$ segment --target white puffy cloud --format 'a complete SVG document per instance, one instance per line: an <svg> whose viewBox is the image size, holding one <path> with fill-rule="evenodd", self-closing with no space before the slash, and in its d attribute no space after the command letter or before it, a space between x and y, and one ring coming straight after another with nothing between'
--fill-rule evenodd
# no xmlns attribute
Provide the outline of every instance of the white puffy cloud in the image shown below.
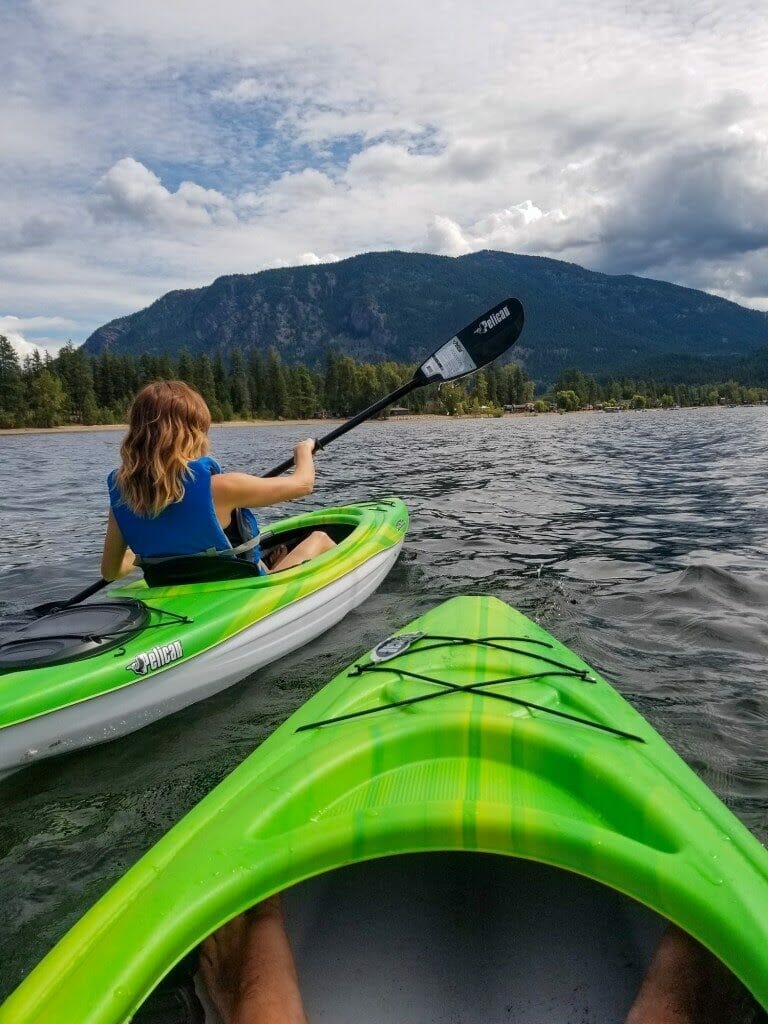
<svg viewBox="0 0 768 1024"><path fill-rule="evenodd" d="M299 265L319 265L325 263L335 262L338 258L335 254L329 253L322 255L318 255L313 252L307 252L300 255L298 261Z"/></svg>
<svg viewBox="0 0 768 1024"><path fill-rule="evenodd" d="M526 230L531 225L546 221L559 225L567 221L566 215L559 210L544 212L528 200L514 206L491 212L465 229L449 218L436 216L427 230L425 250L455 256L484 249L497 249L515 251L527 251L531 245L532 233ZM541 231L539 226L539 247L547 234Z"/></svg>
<svg viewBox="0 0 768 1024"><path fill-rule="evenodd" d="M0 334L6 337L14 348L18 356L22 359L36 351L42 354L48 353L55 354L62 345L64 341L39 335L39 332L48 329L60 330L75 326L73 322L60 317L36 317L22 318L9 315L0 317ZM25 336L30 331L38 335L34 341L28 340Z"/></svg>
<svg viewBox="0 0 768 1024"><path fill-rule="evenodd" d="M463 230L456 222L447 217L435 215L428 227L423 247L423 251L452 256L464 255L472 251L472 246L467 239Z"/></svg>
<svg viewBox="0 0 768 1024"><path fill-rule="evenodd" d="M129 156L116 162L98 182L91 205L95 218L107 221L130 219L151 226L188 227L205 227L216 223L223 224L232 223L235 218L230 201L218 191L204 188L190 181L181 182L176 192L168 191L158 176L141 163Z"/></svg>

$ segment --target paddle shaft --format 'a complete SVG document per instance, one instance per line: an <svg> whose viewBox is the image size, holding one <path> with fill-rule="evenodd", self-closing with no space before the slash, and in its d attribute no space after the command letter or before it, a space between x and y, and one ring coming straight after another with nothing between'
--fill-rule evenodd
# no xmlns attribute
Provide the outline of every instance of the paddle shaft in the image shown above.
<svg viewBox="0 0 768 1024"><path fill-rule="evenodd" d="M335 440L372 417L385 408L416 389L430 382L425 379L419 379L418 372L415 377L388 395L379 400L364 410L350 418L320 438L315 441L314 452L322 450ZM262 475L266 477L273 477L281 475L294 466L294 458L292 457Z"/></svg>
<svg viewBox="0 0 768 1024"><path fill-rule="evenodd" d="M63 601L57 601L49 602L36 606L29 611L37 616L41 616L51 612L60 610L82 602L108 585L108 581L102 578L90 585L82 591L70 598Z"/></svg>

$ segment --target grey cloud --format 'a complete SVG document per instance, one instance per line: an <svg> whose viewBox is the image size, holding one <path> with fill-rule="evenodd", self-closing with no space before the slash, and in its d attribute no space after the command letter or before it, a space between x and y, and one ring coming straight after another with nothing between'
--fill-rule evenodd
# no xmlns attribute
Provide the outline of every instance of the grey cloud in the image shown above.
<svg viewBox="0 0 768 1024"><path fill-rule="evenodd" d="M624 194L602 223L601 238L609 261L626 269L642 270L649 266L688 259L693 262L703 257L727 259L768 247L768 184L762 176L761 167L767 155L764 142L736 140L732 143L704 146L681 146L650 162L644 170L628 181Z"/></svg>
<svg viewBox="0 0 768 1024"><path fill-rule="evenodd" d="M63 232L63 225L60 220L43 216L33 215L23 220L16 225L10 225L0 228L0 246L10 251L17 251L44 247L49 245Z"/></svg>

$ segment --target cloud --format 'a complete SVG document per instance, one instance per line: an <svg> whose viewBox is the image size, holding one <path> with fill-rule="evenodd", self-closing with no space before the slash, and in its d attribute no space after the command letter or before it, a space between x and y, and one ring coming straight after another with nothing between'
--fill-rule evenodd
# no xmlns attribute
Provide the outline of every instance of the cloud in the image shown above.
<svg viewBox="0 0 768 1024"><path fill-rule="evenodd" d="M248 191L239 196L236 201L236 207L246 216L276 214L307 205L312 205L333 196L336 190L336 183L326 174L314 169L307 168L297 173L285 173L260 191Z"/></svg>
<svg viewBox="0 0 768 1024"><path fill-rule="evenodd" d="M55 354L63 343L60 339L45 337L38 337L33 341L28 340L24 335L30 330L36 334L41 330L53 328L58 330L75 326L72 322L60 317L39 317L21 318L14 316L0 316L0 334L6 337L14 348L18 356L22 359L32 354L36 351L43 355L47 353Z"/></svg>
<svg viewBox="0 0 768 1024"><path fill-rule="evenodd" d="M427 230L423 251L452 256L464 255L472 251L472 247L461 227L454 221L447 217L435 215Z"/></svg>
<svg viewBox="0 0 768 1024"><path fill-rule="evenodd" d="M116 162L98 182L91 204L92 211L97 220L105 221L134 220L148 226L195 227L232 223L235 219L230 201L218 191L204 188L190 181L183 181L175 193L162 186L160 178L140 162L129 156Z"/></svg>
<svg viewBox="0 0 768 1024"><path fill-rule="evenodd" d="M669 260L728 259L768 248L768 183L763 176L768 157L767 141L758 135L747 136L743 130L697 144L683 143L645 160L622 204L615 203L603 221L602 232L607 251L619 267L625 265L640 269Z"/></svg>
<svg viewBox="0 0 768 1024"><path fill-rule="evenodd" d="M63 225L59 219L42 215L33 215L18 221L14 224L8 223L0 226L0 245L7 250L14 251L47 246L59 236L63 229Z"/></svg>
<svg viewBox="0 0 768 1024"><path fill-rule="evenodd" d="M332 253L328 253L324 255L320 256L312 252L308 252L300 255L298 262L302 265L316 265L338 261L338 256Z"/></svg>
<svg viewBox="0 0 768 1024"><path fill-rule="evenodd" d="M217 89L212 92L212 97L217 100L239 103L251 103L275 98L275 88L264 81L251 77L241 79L230 86Z"/></svg>
<svg viewBox="0 0 768 1024"><path fill-rule="evenodd" d="M491 212L467 228L463 228L450 218L435 216L426 233L424 250L454 256L484 249L497 249L522 252L530 247L532 234L525 229L544 220L559 225L567 221L567 217L559 210L544 212L528 200L514 206ZM539 238L545 237L539 225Z"/></svg>

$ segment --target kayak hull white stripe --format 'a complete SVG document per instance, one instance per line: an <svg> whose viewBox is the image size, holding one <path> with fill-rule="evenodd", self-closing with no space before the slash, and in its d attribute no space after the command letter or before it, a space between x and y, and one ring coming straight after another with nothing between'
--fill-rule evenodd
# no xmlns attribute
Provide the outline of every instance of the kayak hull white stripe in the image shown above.
<svg viewBox="0 0 768 1024"><path fill-rule="evenodd" d="M302 647L333 626L375 591L392 568L402 546L402 541L357 566L335 581L277 611L191 660L104 694L0 730L0 777L48 757L99 744L133 732L161 718L221 691L268 664Z"/></svg>

